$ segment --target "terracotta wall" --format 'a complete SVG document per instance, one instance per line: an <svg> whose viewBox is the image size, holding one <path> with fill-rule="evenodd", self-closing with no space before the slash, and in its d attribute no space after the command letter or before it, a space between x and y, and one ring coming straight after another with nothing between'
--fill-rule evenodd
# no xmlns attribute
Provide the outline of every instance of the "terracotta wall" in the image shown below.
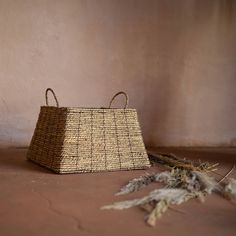
<svg viewBox="0 0 236 236"><path fill-rule="evenodd" d="M236 5L236 1L212 0L99 0L0 0L0 145L28 145L35 125L40 105L44 104L44 90L48 87L54 88L58 96L60 104L64 106L106 106L114 93L124 89L130 96L130 106L138 109L146 145L177 146L236 146ZM113 105L122 106L122 97Z"/></svg>

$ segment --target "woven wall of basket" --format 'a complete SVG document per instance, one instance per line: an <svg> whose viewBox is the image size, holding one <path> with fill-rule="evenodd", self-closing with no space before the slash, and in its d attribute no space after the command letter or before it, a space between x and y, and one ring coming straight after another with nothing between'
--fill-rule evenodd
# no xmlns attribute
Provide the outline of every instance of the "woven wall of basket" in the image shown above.
<svg viewBox="0 0 236 236"><path fill-rule="evenodd" d="M82 108L60 107L56 96L53 90L49 88L45 92L46 100L46 106L42 106L37 123L30 145L27 155L28 159L40 165L48 168L58 173L74 173L89 172L112 171L123 170L142 169L150 167L150 163L145 149L139 124L136 110L128 108L128 97L126 93L122 92L117 93L111 100L108 108ZM111 108L112 101L119 95L124 95L126 99L125 107L123 109ZM48 106L48 92L52 93L55 99L57 106Z"/></svg>

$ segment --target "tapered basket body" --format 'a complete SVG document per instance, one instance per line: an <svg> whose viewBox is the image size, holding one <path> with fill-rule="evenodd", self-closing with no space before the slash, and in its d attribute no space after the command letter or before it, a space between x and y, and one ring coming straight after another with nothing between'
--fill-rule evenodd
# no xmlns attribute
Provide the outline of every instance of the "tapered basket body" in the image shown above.
<svg viewBox="0 0 236 236"><path fill-rule="evenodd" d="M123 170L142 169L150 167L150 163L145 149L139 124L136 111L135 109L97 108L76 108L62 107L42 106L34 133L31 142L27 155L28 159L34 162L50 169L58 173L74 173L89 172L112 171Z"/></svg>

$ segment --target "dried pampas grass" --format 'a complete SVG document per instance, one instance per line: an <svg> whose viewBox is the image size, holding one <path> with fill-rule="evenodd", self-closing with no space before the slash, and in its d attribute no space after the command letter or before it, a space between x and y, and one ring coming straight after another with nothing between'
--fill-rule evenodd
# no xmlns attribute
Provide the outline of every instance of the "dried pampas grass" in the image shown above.
<svg viewBox="0 0 236 236"><path fill-rule="evenodd" d="M121 210L130 208L135 206L139 206L147 211L146 221L148 225L155 226L157 220L173 205L179 205L193 198L197 198L201 201L204 201L205 197L213 192L219 193L229 199L236 198L236 179L229 178L225 184L224 181L232 171L234 168L224 176L218 183L215 178L208 174L216 170L215 168L218 164L212 164L205 162L194 163L185 159L181 159L172 154L161 154L154 156L152 153L152 160L155 156L155 162L165 166L170 170L155 174L146 174L130 181L123 187L120 190L116 195L128 194L139 190L154 182L159 182L165 185L163 188L153 190L146 196L131 200L116 202L110 205L104 206L100 209L112 209Z"/></svg>
<svg viewBox="0 0 236 236"><path fill-rule="evenodd" d="M217 170L216 168L219 164L220 163L211 164L208 162L201 162L200 160L197 162L192 161L181 158L178 158L176 155L172 154L159 154L153 153L149 151L148 153L149 155L150 160L152 164L156 164L157 163L162 165L168 168L180 168L191 171L200 171L209 172Z"/></svg>
<svg viewBox="0 0 236 236"><path fill-rule="evenodd" d="M118 193L115 194L117 195L122 195L134 192L149 185L150 183L155 182L165 183L166 184L171 182L171 180L173 181L169 171L167 171L157 174L148 174L135 178L128 182L128 184L122 187Z"/></svg>
<svg viewBox="0 0 236 236"><path fill-rule="evenodd" d="M225 186L224 190L224 194L228 199L232 200L236 198L236 179L230 178L229 178L226 185Z"/></svg>
<svg viewBox="0 0 236 236"><path fill-rule="evenodd" d="M190 173L194 176L196 176L196 178L193 178L198 182L199 190L197 191L201 191L204 192L208 194L211 194L214 190L219 189L219 187L217 181L212 177L207 175L206 173L198 171L193 171Z"/></svg>
<svg viewBox="0 0 236 236"><path fill-rule="evenodd" d="M129 182L128 184L121 188L120 192L119 192L115 195L121 195L126 194L137 191L141 188L142 188L148 185L152 182L155 181L155 175L146 174L148 175L141 176L130 181Z"/></svg>
<svg viewBox="0 0 236 236"><path fill-rule="evenodd" d="M146 196L145 197L136 199L118 202L114 203L111 205L104 206L100 209L110 209L121 210L130 208L136 206L141 206L147 209L148 207L151 212L147 217L146 221L148 225L153 226L155 225L157 219L161 217L163 213L167 211L168 208L172 205L178 205L198 196L198 194L196 193L191 193L186 190L182 189L166 188L162 188L164 189L157 189L151 192Z"/></svg>
<svg viewBox="0 0 236 236"><path fill-rule="evenodd" d="M194 195L183 189L172 189L164 188L162 189L157 189L153 191L152 191L146 196L142 198L131 200L119 202L114 203L114 204L102 207L102 209L114 209L121 210L129 208L136 206L143 205L152 201L154 201L158 202L163 200L167 202L169 204L176 204L178 205L184 202L188 199Z"/></svg>
<svg viewBox="0 0 236 236"><path fill-rule="evenodd" d="M162 200L158 202L150 214L147 217L147 221L146 219L147 224L151 226L155 226L156 222L156 220L162 217L163 213L164 213L168 210L169 204L164 200Z"/></svg>

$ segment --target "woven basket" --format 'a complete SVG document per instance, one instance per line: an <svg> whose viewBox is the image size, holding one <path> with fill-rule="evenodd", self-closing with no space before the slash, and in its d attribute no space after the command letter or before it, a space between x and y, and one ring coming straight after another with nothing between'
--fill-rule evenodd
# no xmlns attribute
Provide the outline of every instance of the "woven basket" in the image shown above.
<svg viewBox="0 0 236 236"><path fill-rule="evenodd" d="M122 92L117 93L111 100L108 108L82 108L60 107L55 94L52 89L48 88L45 93L47 106L42 106L40 112L36 127L31 142L27 155L27 159L50 169L57 173L70 173L93 172L139 169L150 167L150 163L145 149L137 116L136 109L127 109L128 103L128 97L126 93ZM110 108L112 103L116 96L123 94L127 100L124 109ZM48 106L48 91L52 93L56 101L57 107Z"/></svg>

